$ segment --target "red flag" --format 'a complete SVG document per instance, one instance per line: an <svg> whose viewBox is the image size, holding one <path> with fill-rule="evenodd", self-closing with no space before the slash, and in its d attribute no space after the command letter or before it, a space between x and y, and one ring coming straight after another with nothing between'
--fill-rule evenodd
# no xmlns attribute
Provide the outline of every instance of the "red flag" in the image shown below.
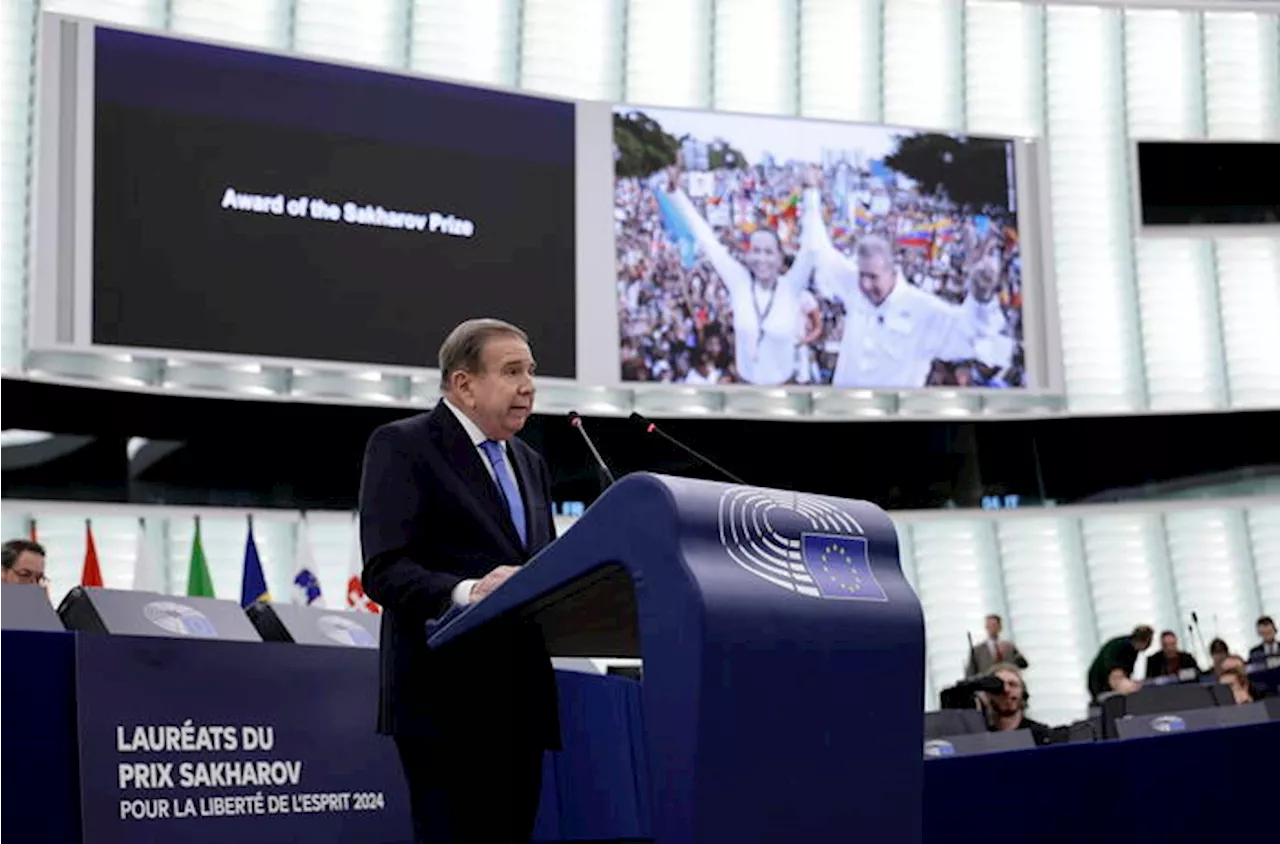
<svg viewBox="0 0 1280 844"><path fill-rule="evenodd" d="M86 540L87 544L81 585L88 587L103 587L103 582L90 522L86 519Z"/></svg>
<svg viewBox="0 0 1280 844"><path fill-rule="evenodd" d="M358 526L353 532L353 540L350 551L346 606L350 610L376 613L380 613L380 606L369 598L364 591L361 578L363 563Z"/></svg>
<svg viewBox="0 0 1280 844"><path fill-rule="evenodd" d="M359 575L353 575L348 579L347 604L349 609L377 614L380 613L380 606L366 596Z"/></svg>

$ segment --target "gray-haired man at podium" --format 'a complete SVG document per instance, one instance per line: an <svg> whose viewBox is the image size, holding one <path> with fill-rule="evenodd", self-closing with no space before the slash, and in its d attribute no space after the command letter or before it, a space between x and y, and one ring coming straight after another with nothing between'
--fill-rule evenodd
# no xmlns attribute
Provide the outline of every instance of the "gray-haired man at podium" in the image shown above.
<svg viewBox="0 0 1280 844"><path fill-rule="evenodd" d="M415 833L418 842L526 842L531 836L540 797L544 750L560 747L554 675L539 630L519 621L495 626L435 652L427 646L427 623L456 607L482 600L554 538L549 471L541 456L515 437L533 411L535 363L524 331L494 319L462 322L445 340L439 353L443 398L432 411L384 425L373 432L366 449L360 495L364 589L383 607L379 731L394 736L409 785Z"/></svg>

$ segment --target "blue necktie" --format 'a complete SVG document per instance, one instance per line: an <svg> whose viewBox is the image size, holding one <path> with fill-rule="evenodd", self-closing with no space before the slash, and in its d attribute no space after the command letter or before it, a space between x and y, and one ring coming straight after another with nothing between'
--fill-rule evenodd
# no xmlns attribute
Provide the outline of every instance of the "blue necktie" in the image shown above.
<svg viewBox="0 0 1280 844"><path fill-rule="evenodd" d="M491 463L499 489L504 499L522 546L527 546L525 511L521 495L511 473L507 470L503 447L498 441L486 440L479 445Z"/></svg>

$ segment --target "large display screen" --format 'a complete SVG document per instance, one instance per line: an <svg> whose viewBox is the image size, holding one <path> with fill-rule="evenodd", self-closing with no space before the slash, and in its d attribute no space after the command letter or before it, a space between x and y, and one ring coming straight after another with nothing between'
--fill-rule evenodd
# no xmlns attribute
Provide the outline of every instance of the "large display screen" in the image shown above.
<svg viewBox="0 0 1280 844"><path fill-rule="evenodd" d="M543 374L572 378L575 374L575 105L335 65L99 28L94 37L92 340L93 344L431 368L444 335L462 319L483 315L505 318L528 330Z"/></svg>
<svg viewBox="0 0 1280 844"><path fill-rule="evenodd" d="M1047 220L1035 198L1047 176L1034 140L946 134L894 127L572 101L438 81L413 75L129 30L43 13L39 37L28 347L113 357L149 378L148 359L207 364L172 380L175 389L223 383L219 367L272 367L414 376L413 395L424 395L442 338L460 321L484 315L505 319L528 330L541 375L556 379L559 401L585 408L603 387L654 384L617 394L637 397L647 411L719 405L755 414L750 387L796 386L796 400L838 414L884 397L839 395L811 386L898 392L966 387L964 402L1005 401L973 389L1020 390L1027 403L1061 387L1053 291L1040 271ZM277 390L278 382L236 377L239 386ZM407 387L394 378L383 392L394 401ZM345 396L356 382L338 377L331 389ZM693 395L685 387L730 387Z"/></svg>
<svg viewBox="0 0 1280 844"><path fill-rule="evenodd" d="M621 379L691 384L826 385L847 388L911 389L937 386L1004 388L1031 387L1023 339L1023 286L1013 141L884 127L620 106L614 110L614 217Z"/></svg>

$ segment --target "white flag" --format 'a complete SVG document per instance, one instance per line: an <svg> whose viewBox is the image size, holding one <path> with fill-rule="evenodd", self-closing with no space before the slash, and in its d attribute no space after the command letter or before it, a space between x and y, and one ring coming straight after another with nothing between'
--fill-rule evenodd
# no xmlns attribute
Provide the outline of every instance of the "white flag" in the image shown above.
<svg viewBox="0 0 1280 844"><path fill-rule="evenodd" d="M349 559L349 565L347 585L347 609L375 613L380 613L380 606L367 597L364 591L361 578L363 567L363 558L360 540L358 518L353 521L353 537Z"/></svg>
<svg viewBox="0 0 1280 844"><path fill-rule="evenodd" d="M140 518L138 528L133 586L134 590L164 593L163 577L152 552L146 527L145 520Z"/></svg>
<svg viewBox="0 0 1280 844"><path fill-rule="evenodd" d="M293 580L292 599L295 604L323 606L323 600L309 534L309 525L304 514L298 528L295 558L295 574Z"/></svg>

